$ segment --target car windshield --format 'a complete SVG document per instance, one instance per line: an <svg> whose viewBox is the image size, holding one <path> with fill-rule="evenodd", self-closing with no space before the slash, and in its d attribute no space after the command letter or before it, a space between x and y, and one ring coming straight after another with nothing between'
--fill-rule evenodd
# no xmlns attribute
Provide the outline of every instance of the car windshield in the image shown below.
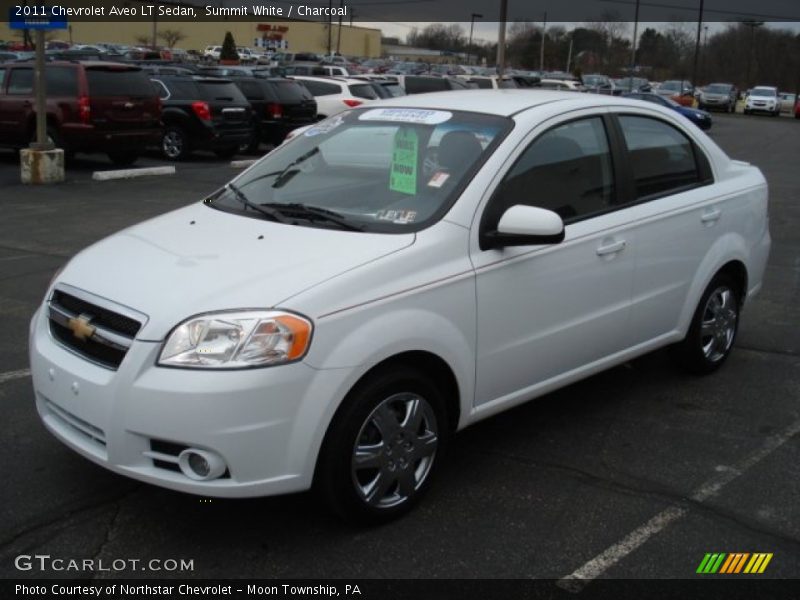
<svg viewBox="0 0 800 600"><path fill-rule="evenodd" d="M705 90L707 93L722 94L728 94L732 88L728 85L722 84L711 84L706 87Z"/></svg>
<svg viewBox="0 0 800 600"><path fill-rule="evenodd" d="M776 97L776 91L772 89L766 88L754 88L750 94L751 96L766 97Z"/></svg>
<svg viewBox="0 0 800 600"><path fill-rule="evenodd" d="M402 232L419 230L444 214L476 170L513 126L509 118L476 113L438 110L395 108L367 108L345 112L318 123L268 155L233 182L236 189L224 188L207 199L206 203L220 209L255 218L266 218L255 205L277 213L277 220L305 226L334 227L345 221L349 228L381 232ZM338 220L319 218L321 208ZM242 195L254 206L246 207Z"/></svg>

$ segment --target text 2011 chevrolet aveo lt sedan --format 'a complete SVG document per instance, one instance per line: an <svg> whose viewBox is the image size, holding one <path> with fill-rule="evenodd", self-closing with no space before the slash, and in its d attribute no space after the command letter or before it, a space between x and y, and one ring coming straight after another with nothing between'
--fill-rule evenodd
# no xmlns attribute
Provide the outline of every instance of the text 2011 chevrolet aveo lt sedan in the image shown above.
<svg viewBox="0 0 800 600"><path fill-rule="evenodd" d="M760 288L770 246L766 183L758 168L728 158L711 139L679 115L655 105L612 97L526 90L477 90L406 97L343 113L304 131L201 202L121 231L76 255L54 279L31 325L30 354L37 408L46 427L70 448L117 473L176 490L218 497L263 496L317 488L337 512L356 521L373 522L396 517L413 505L428 486L451 433L481 419L659 347L673 345L683 363L696 372L711 372L726 359L734 342L742 306Z"/></svg>

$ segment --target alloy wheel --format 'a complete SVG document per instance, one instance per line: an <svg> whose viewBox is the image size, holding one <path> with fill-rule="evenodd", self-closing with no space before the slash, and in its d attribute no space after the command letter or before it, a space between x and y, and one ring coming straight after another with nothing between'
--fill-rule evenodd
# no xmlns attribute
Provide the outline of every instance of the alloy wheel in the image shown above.
<svg viewBox="0 0 800 600"><path fill-rule="evenodd" d="M709 361L714 362L721 360L726 355L732 344L735 336L738 316L737 303L734 291L725 285L715 289L709 297L704 308L700 332L701 342L703 353Z"/></svg>

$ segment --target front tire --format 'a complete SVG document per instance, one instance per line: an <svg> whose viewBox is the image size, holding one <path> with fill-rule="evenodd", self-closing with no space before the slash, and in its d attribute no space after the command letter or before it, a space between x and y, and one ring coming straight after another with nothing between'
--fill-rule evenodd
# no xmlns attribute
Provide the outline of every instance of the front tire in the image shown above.
<svg viewBox="0 0 800 600"><path fill-rule="evenodd" d="M443 397L436 385L423 374L403 365L374 373L358 384L347 397L330 426L320 453L315 485L330 508L347 522L361 525L376 524L395 519L409 511L419 500L427 489L446 445L448 430Z"/></svg>
<svg viewBox="0 0 800 600"><path fill-rule="evenodd" d="M674 355L680 364L689 371L698 374L708 374L718 369L729 356L738 330L741 299L739 288L731 276L725 273L718 273L709 284L700 300L685 339L674 348Z"/></svg>

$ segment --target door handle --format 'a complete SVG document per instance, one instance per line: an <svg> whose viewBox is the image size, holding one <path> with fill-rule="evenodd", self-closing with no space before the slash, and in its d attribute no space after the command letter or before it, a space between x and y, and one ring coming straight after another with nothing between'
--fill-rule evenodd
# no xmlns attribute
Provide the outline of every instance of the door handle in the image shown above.
<svg viewBox="0 0 800 600"><path fill-rule="evenodd" d="M716 222L720 218L721 214L721 210L717 208L712 208L714 209L709 209L703 212L701 219L702 222L710 225Z"/></svg>
<svg viewBox="0 0 800 600"><path fill-rule="evenodd" d="M605 245L599 246L596 251L598 256L602 256L614 254L618 253L625 249L626 245L626 240L620 240Z"/></svg>

